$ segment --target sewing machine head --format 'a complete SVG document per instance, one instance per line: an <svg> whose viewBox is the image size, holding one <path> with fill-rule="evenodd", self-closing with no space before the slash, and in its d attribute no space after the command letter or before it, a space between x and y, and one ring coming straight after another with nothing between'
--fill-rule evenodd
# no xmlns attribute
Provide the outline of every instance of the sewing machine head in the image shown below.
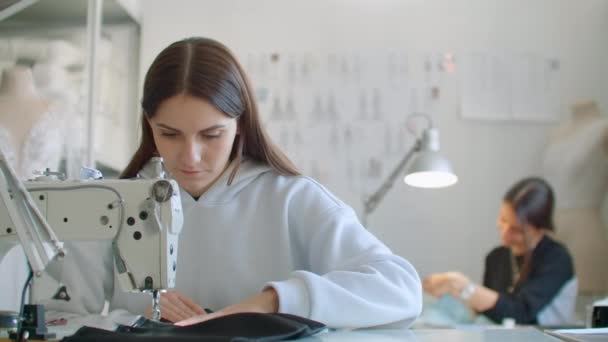
<svg viewBox="0 0 608 342"><path fill-rule="evenodd" d="M22 182L40 211L60 241L95 240L111 240L117 273L121 288L125 291L148 291L174 288L177 263L178 235L182 226L182 218L181 203L177 184L174 180L160 179L111 180L84 180L72 181L42 180ZM20 242L10 215L4 214L2 203L0 203L0 243L8 241Z"/></svg>

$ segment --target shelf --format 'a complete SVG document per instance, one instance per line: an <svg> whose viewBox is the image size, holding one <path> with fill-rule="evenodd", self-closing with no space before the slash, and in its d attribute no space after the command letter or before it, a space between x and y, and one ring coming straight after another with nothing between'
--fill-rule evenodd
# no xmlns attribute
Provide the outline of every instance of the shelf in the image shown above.
<svg viewBox="0 0 608 342"><path fill-rule="evenodd" d="M22 26L43 25L48 24L55 25L60 24L64 25L79 24L85 24L87 19L87 11L88 1L84 0L6 0L0 2L0 20L3 26ZM140 11L139 0L105 0L103 3L103 12L102 16L104 24L139 23L140 19Z"/></svg>

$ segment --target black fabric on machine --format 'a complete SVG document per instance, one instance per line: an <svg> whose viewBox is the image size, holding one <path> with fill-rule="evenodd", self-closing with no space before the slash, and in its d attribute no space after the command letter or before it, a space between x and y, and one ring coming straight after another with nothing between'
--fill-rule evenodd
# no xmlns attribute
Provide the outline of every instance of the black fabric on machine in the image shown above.
<svg viewBox="0 0 608 342"><path fill-rule="evenodd" d="M220 317L193 325L182 327L170 324L146 320L137 322L132 326L121 326L115 331L111 331L88 327L82 327L74 335L64 338L61 342L76 342L81 341L104 342L140 341L151 342L180 341L188 342L193 341L218 342L229 341L233 342L256 341L262 342L279 341L287 339L296 339L312 335L325 329L325 325L321 323L301 317L287 314L238 313Z"/></svg>

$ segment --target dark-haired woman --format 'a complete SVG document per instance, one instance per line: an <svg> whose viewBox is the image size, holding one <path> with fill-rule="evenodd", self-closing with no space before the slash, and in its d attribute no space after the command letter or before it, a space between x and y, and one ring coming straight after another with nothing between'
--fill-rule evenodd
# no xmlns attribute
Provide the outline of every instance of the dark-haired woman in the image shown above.
<svg viewBox="0 0 608 342"><path fill-rule="evenodd" d="M473 310L499 323L506 318L511 318L520 324L537 324L550 325L569 324L573 313L577 289L572 260L570 254L564 246L550 237L548 233L553 230L553 220L554 194L549 184L541 178L526 178L513 185L505 195L499 213L497 222L499 229L502 245L491 251L486 258L483 285L476 285L460 272L450 272L435 274L426 277L423 283L424 290L437 298L447 293L459 298Z"/></svg>
<svg viewBox="0 0 608 342"><path fill-rule="evenodd" d="M142 103L142 141L122 178L136 177L153 156L161 155L167 173L180 184L185 224L180 235L176 289L161 297L161 311L164 319L186 325L237 312L278 312L294 314L320 321L331 327L367 327L399 322L410 325L421 311L421 284L415 269L404 259L394 254L362 226L353 210L312 179L301 175L285 155L271 142L261 124L252 89L242 68L229 50L217 41L204 38L190 38L173 43L162 51L149 68L145 79ZM144 307L129 306L130 311L143 313ZM205 307L216 311L210 315L203 312Z"/></svg>

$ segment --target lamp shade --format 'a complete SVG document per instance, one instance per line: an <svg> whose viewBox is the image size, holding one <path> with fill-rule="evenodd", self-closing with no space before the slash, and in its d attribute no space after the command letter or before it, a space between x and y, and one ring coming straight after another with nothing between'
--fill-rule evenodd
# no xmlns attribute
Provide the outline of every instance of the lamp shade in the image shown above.
<svg viewBox="0 0 608 342"><path fill-rule="evenodd" d="M456 183L458 179L452 170L452 168L448 160L435 151L421 151L415 158L408 170L404 179L405 183L414 187L429 188L437 188L450 186Z"/></svg>
<svg viewBox="0 0 608 342"><path fill-rule="evenodd" d="M404 180L406 184L416 187L427 188L437 188L450 186L456 183L458 179L454 173L452 168L450 162L439 153L439 132L434 128L429 128L423 132L418 153L408 168Z"/></svg>

